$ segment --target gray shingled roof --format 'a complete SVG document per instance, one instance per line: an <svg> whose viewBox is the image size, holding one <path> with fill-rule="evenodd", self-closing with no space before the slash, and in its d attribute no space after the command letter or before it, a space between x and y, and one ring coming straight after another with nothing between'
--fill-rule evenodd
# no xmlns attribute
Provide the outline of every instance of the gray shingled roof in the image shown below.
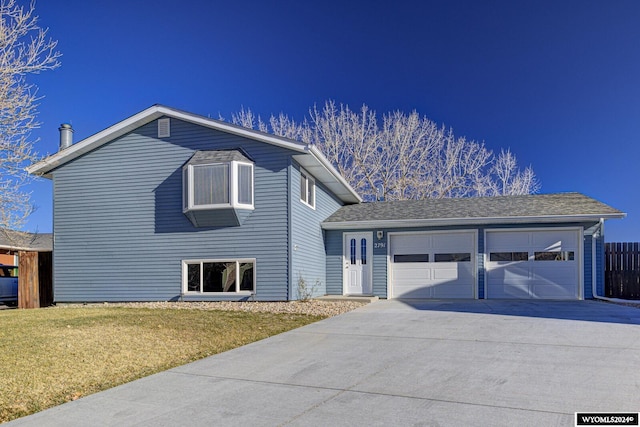
<svg viewBox="0 0 640 427"><path fill-rule="evenodd" d="M622 212L596 200L579 193L552 194L466 198L432 199L365 203L344 206L324 221L323 227L330 228L340 223L367 222L408 221L435 222L458 221L496 223L517 219L537 219L552 218L559 221L566 216L567 220L579 217L599 217L620 218L626 215Z"/></svg>
<svg viewBox="0 0 640 427"><path fill-rule="evenodd" d="M52 251L53 247L53 234L49 233L34 233L24 232L0 228L0 248L12 250L22 250L46 252Z"/></svg>
<svg viewBox="0 0 640 427"><path fill-rule="evenodd" d="M205 151L196 151L187 163L188 164L201 164L236 161L247 162L253 162L246 157L244 153L239 150L207 150Z"/></svg>

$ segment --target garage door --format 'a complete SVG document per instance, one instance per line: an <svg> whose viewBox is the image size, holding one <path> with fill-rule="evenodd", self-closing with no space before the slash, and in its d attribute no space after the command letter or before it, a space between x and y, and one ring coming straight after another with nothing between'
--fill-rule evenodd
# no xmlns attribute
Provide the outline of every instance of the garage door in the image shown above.
<svg viewBox="0 0 640 427"><path fill-rule="evenodd" d="M474 298L476 283L475 277L476 265L476 232L457 232L455 233L427 233L389 234L390 256L390 285L389 294L391 298L412 298L416 299L435 298Z"/></svg>
<svg viewBox="0 0 640 427"><path fill-rule="evenodd" d="M580 278L579 269L580 252L579 248L580 234L578 230L545 230L543 231L495 231L487 232L486 237L487 258L486 267L487 298L538 299L578 299Z"/></svg>

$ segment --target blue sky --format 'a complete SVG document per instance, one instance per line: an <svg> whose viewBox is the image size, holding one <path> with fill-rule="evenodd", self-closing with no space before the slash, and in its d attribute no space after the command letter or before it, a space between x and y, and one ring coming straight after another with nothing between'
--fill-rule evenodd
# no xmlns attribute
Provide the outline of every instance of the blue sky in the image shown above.
<svg viewBox="0 0 640 427"><path fill-rule="evenodd" d="M33 77L41 95L37 151L43 154L57 151L59 123L73 123L76 142L156 103L214 117L227 117L244 105L265 116L282 112L301 120L312 105L330 99L356 108L365 103L380 114L393 110L413 111L454 129L455 134L484 142L493 151L510 148L522 166L532 165L542 185L541 193L579 191L628 213L628 218L607 222L607 241L640 241L640 195L637 164L640 160L640 4L636 1L372 1L258 1L254 2L110 0L50 2L39 0L35 10L63 53L62 68ZM26 229L47 232L52 228L51 182L42 180L32 186L33 200L38 206Z"/></svg>

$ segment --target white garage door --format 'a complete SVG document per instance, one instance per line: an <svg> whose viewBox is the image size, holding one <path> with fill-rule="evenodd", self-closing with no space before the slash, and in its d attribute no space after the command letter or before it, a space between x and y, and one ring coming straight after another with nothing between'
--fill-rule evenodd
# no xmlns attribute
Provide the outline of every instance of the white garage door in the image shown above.
<svg viewBox="0 0 640 427"><path fill-rule="evenodd" d="M448 233L427 233L389 234L390 254L390 282L389 297L394 298L412 298L416 299L435 298L475 298L476 276L476 232L450 232Z"/></svg>
<svg viewBox="0 0 640 427"><path fill-rule="evenodd" d="M580 234L578 230L541 230L539 231L491 231L486 233L486 280L487 298L538 299L578 299L580 278L579 269L580 252L579 248Z"/></svg>

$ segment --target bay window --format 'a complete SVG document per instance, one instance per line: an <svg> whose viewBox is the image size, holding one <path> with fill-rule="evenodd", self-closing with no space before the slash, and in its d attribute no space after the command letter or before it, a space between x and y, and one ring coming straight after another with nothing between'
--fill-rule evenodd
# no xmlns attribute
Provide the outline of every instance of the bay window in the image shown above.
<svg viewBox="0 0 640 427"><path fill-rule="evenodd" d="M233 160L228 162L187 164L183 167L183 211L207 209L235 208L246 209L253 209L253 175L254 169L252 163Z"/></svg>

